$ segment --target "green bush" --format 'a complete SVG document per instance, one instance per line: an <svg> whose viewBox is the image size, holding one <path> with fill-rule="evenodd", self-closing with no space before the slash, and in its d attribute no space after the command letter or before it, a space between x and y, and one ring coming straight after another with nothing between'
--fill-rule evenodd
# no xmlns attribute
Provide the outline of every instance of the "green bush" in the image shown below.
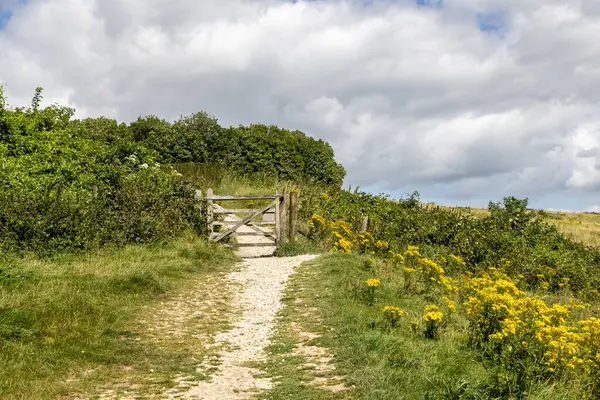
<svg viewBox="0 0 600 400"><path fill-rule="evenodd" d="M205 225L196 207L194 193L173 170L156 164L156 153L133 141L128 133L130 128L105 118L72 121L73 109L53 105L40 110L41 89L38 89L30 107L12 109L8 107L0 90L0 249L14 251L28 250L43 253L64 249L85 249L107 244L118 244L159 241L190 229L201 231Z"/></svg>

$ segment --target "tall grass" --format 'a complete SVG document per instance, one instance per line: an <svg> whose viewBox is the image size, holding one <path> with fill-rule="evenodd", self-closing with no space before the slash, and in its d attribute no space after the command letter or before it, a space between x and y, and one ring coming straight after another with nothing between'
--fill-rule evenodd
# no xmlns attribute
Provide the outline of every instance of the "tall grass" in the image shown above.
<svg viewBox="0 0 600 400"><path fill-rule="evenodd" d="M219 247L191 237L187 237L164 245L146 245L128 246L118 250L104 250L82 255L59 255L52 259L42 260L32 257L19 258L5 257L0 264L0 399L54 399L78 389L74 377L101 367L124 365L143 365L166 362L182 356L156 347L149 348L136 341L131 325L142 305L151 305L178 289L193 277L201 277L224 268L238 260L235 256Z"/></svg>

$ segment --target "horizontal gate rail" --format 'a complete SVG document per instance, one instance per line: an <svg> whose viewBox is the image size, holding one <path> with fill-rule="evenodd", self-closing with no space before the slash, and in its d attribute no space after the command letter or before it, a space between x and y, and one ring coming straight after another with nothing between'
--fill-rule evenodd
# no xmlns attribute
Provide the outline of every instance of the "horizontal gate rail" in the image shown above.
<svg viewBox="0 0 600 400"><path fill-rule="evenodd" d="M258 211L258 209L231 209L219 208L215 208L214 213L221 214L230 214L245 213L249 213ZM276 210L270 210L265 212L263 213L265 214L274 214Z"/></svg>
<svg viewBox="0 0 600 400"><path fill-rule="evenodd" d="M260 222L250 222L246 224L247 226L251 225L258 226L263 226L276 225L276 221L262 221ZM238 221L213 221L210 225L217 226L233 226L231 225L235 223Z"/></svg>
<svg viewBox="0 0 600 400"><path fill-rule="evenodd" d="M230 243L226 246L237 248L244 247L272 247L275 245L272 243Z"/></svg>
<svg viewBox="0 0 600 400"><path fill-rule="evenodd" d="M282 197L282 194L276 194L274 195L246 195L224 196L206 196L206 200L218 201L237 200L257 200L278 199Z"/></svg>

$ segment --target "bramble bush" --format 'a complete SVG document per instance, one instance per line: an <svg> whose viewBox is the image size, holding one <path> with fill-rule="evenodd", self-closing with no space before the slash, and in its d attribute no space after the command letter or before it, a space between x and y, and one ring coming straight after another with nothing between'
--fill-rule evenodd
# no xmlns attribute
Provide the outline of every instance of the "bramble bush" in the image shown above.
<svg viewBox="0 0 600 400"><path fill-rule="evenodd" d="M42 89L38 88L29 107L9 108L0 89L0 250L31 250L41 253L64 249L85 249L104 245L159 241L177 235L186 230L205 231L205 223L195 200L192 185L168 165L176 163L183 165L202 163L228 168L241 175L268 174L278 179L329 186L341 184L345 174L344 168L336 162L330 145L299 132L263 125L222 128L214 117L204 112L195 113L171 123L152 115L140 118L128 125L105 117L73 120L74 109L57 105L41 108Z"/></svg>

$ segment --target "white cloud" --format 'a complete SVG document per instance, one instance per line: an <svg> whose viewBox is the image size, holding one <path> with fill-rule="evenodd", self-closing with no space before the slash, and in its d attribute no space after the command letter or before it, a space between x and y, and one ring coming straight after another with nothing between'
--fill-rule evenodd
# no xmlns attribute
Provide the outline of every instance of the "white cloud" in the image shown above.
<svg viewBox="0 0 600 400"><path fill-rule="evenodd" d="M150 112L169 118L204 109L216 115L225 124L264 122L300 129L331 142L340 161L348 168L347 183L398 191L416 188L429 195L449 201L486 198L497 200L500 196L513 194L533 198L534 204L568 208L590 206L600 191L600 48L596 39L600 34L600 4L595 0L456 0L438 8L419 7L409 0L376 0L369 7L357 0L298 2L271 0L128 0L30 0L26 6L13 5L13 18L0 34L0 81L6 83L11 103L27 103L36 85L45 86L47 99L76 106L81 115L105 115L128 121ZM493 22L506 24L499 31L480 31L477 15L494 15Z"/></svg>

